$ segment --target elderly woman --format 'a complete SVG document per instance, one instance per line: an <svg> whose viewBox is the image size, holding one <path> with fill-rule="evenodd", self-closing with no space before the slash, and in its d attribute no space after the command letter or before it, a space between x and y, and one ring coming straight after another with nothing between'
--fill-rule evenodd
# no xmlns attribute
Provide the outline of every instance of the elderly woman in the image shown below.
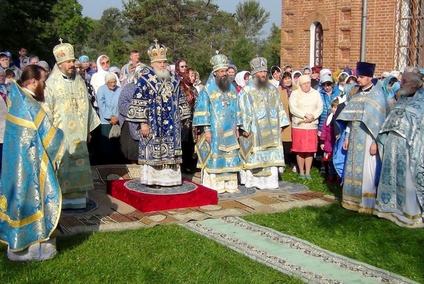
<svg viewBox="0 0 424 284"><path fill-rule="evenodd" d="M292 151L297 153L296 157L297 161L300 178L305 179L303 178L311 179L310 172L313 160L313 154L317 151L318 139L318 126L319 118L323 110L323 103L319 92L311 88L311 78L305 74L299 77L299 87L297 90L293 91L289 99L289 107L292 118Z"/></svg>
<svg viewBox="0 0 424 284"><path fill-rule="evenodd" d="M121 88L117 86L118 79L117 79L115 74L109 72L105 77L105 84L98 89L97 98L101 123L100 152L105 163L115 163L119 161L120 156L120 146L118 138L109 138L109 134L113 125L119 125L119 116L118 103L121 91Z"/></svg>
<svg viewBox="0 0 424 284"><path fill-rule="evenodd" d="M122 89L119 99L118 103L119 115L119 123L121 127L121 133L120 142L121 150L124 156L131 164L135 164L138 162L139 144L140 135L138 129L130 129L130 124L125 120L127 116L131 103L133 96L137 89L137 84L138 80L143 68L144 68L144 64L138 63L133 71L129 73L126 85Z"/></svg>
<svg viewBox="0 0 424 284"><path fill-rule="evenodd" d="M96 94L98 93L98 89L105 84L105 76L109 73L110 64L110 60L108 56L104 55L100 55L97 60L97 68L98 68L97 72L93 74L90 83L92 86ZM120 83L117 76L114 74L116 76L117 82L117 86L121 87L120 86Z"/></svg>

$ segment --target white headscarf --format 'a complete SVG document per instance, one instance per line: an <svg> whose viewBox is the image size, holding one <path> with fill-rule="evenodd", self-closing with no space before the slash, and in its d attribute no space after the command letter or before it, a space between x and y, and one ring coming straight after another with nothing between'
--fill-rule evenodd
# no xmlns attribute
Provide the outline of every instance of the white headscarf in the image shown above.
<svg viewBox="0 0 424 284"><path fill-rule="evenodd" d="M99 88L99 87L105 84L105 79L106 75L110 72L107 70L103 70L103 69L100 62L103 57L109 57L106 55L100 55L97 59L96 63L97 65L97 72L93 74L90 83L92 86L96 94ZM118 76L114 73L116 77L117 85L117 86L121 86Z"/></svg>
<svg viewBox="0 0 424 284"><path fill-rule="evenodd" d="M235 78L235 80L238 86L242 87L246 84L244 80L244 77L246 73L250 73L247 71L240 71L242 72L238 72Z"/></svg>

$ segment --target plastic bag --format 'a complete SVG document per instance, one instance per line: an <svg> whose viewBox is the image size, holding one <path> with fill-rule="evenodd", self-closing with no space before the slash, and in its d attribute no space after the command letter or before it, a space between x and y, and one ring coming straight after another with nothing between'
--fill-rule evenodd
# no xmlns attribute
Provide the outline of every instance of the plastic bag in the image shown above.
<svg viewBox="0 0 424 284"><path fill-rule="evenodd" d="M109 139L112 138L116 138L120 137L121 133L121 129L119 125L117 124L113 125L112 126L112 127L109 133Z"/></svg>

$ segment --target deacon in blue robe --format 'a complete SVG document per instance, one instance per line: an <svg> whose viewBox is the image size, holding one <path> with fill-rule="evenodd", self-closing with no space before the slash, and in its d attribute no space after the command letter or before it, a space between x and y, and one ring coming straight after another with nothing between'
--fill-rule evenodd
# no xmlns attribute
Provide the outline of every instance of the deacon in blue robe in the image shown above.
<svg viewBox="0 0 424 284"><path fill-rule="evenodd" d="M62 200L60 188L56 173L57 167L64 150L64 135L62 131L53 127L44 110L27 89L20 88L17 84L12 83L8 103L9 109L6 122L3 159L3 166L1 174L0 201L0 240L8 245L8 255L11 260L38 260L52 258L56 252L54 244L50 242L53 232L58 224L61 208Z"/></svg>
<svg viewBox="0 0 424 284"><path fill-rule="evenodd" d="M337 118L337 121L345 124L345 138L343 147L347 146L347 153L344 167L343 188L343 197L342 206L350 210L372 214L375 205L376 189L378 182L381 164L377 149L376 140L379 132L384 122L388 108L388 104L383 90L379 84L374 86L371 80L375 69L375 64L364 62L358 62L357 66L359 91L353 96Z"/></svg>

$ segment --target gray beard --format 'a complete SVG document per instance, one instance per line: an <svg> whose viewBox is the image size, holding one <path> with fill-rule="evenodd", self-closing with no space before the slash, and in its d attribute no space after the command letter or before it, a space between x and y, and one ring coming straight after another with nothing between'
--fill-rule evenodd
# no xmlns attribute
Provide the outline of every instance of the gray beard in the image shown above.
<svg viewBox="0 0 424 284"><path fill-rule="evenodd" d="M398 95L401 96L410 96L414 94L415 92L414 93L413 89L409 88L408 89L402 88L400 88L397 92Z"/></svg>
<svg viewBox="0 0 424 284"><path fill-rule="evenodd" d="M168 70L164 69L165 70L160 70L154 69L154 72L157 77L163 80L168 79L170 78L170 74Z"/></svg>
<svg viewBox="0 0 424 284"><path fill-rule="evenodd" d="M253 79L253 83L256 88L261 90L268 89L268 80L261 81L258 77L254 77Z"/></svg>
<svg viewBox="0 0 424 284"><path fill-rule="evenodd" d="M228 92L230 89L230 85L231 83L228 77L223 78L216 77L215 76L216 84L220 90L224 92Z"/></svg>

